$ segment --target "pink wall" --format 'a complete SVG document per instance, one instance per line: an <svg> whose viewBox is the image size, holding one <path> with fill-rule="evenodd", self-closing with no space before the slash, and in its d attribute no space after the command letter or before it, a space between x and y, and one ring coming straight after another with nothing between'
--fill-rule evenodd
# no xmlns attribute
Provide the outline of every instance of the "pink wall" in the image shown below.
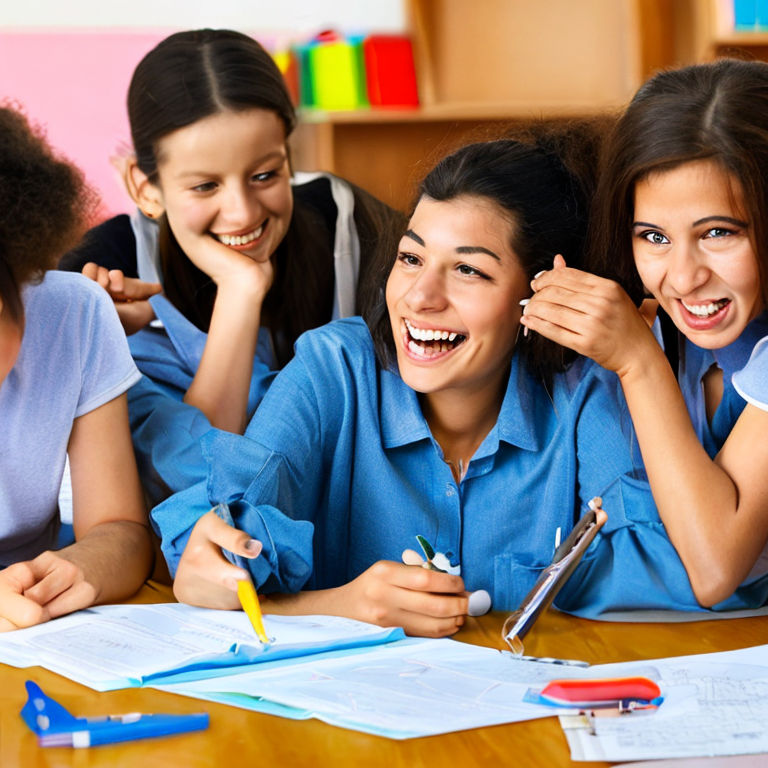
<svg viewBox="0 0 768 768"><path fill-rule="evenodd" d="M130 143L125 104L128 85L134 68L146 52L167 35L168 31L154 33L138 32L7 32L0 32L0 100L12 99L22 104L30 119L44 127L51 144L82 168L88 179L101 193L104 216L131 210L131 203L109 161L122 142Z"/></svg>

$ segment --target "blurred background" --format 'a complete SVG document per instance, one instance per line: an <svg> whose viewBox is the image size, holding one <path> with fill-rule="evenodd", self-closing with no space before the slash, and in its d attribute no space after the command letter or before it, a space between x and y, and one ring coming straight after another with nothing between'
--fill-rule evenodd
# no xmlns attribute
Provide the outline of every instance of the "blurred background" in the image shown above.
<svg viewBox="0 0 768 768"><path fill-rule="evenodd" d="M406 209L414 181L432 161L468 136L484 129L540 117L559 119L619 110L648 76L657 70L727 54L768 59L768 0L384 0L132 0L128 3L93 0L27 0L0 3L0 99L20 103L32 120L44 127L51 143L81 167L102 196L101 217L127 211L133 208L109 160L131 144L124 103L132 71L143 55L170 32L203 27L232 28L254 36L272 52L285 74L300 109L301 123L290 143L294 170L331 170L397 207Z"/></svg>

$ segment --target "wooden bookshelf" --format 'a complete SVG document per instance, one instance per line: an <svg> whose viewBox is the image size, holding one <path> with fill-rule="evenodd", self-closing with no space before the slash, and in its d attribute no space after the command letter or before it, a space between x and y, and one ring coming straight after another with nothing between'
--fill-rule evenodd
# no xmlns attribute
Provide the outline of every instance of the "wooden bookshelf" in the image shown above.
<svg viewBox="0 0 768 768"><path fill-rule="evenodd" d="M768 61L768 31L736 31L733 0L701 0L690 7L690 25L694 35L692 59L696 61L709 61L719 57L731 55Z"/></svg>
<svg viewBox="0 0 768 768"><path fill-rule="evenodd" d="M352 181L394 206L405 210L410 200L413 184L437 157L471 137L497 133L510 123L538 118L562 119L621 109L652 70L675 63L674 20L680 0L499 0L408 0L408 10L422 106L417 109L334 112L304 111L292 145L293 166L300 170L328 170Z"/></svg>

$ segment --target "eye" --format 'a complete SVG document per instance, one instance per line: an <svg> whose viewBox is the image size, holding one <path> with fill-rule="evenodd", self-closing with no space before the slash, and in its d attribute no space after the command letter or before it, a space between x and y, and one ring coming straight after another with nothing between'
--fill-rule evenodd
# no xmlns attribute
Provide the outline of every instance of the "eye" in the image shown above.
<svg viewBox="0 0 768 768"><path fill-rule="evenodd" d="M406 265L411 266L419 266L421 262L419 258L415 255L407 252L400 252L398 256L398 261Z"/></svg>
<svg viewBox="0 0 768 768"><path fill-rule="evenodd" d="M192 191L197 192L203 193L210 192L216 189L218 185L214 182L205 182L192 187Z"/></svg>
<svg viewBox="0 0 768 768"><path fill-rule="evenodd" d="M457 267L458 272L462 275L473 277L479 277L488 280L490 279L490 277L476 268L470 265L466 264L462 264Z"/></svg>
<svg viewBox="0 0 768 768"><path fill-rule="evenodd" d="M251 177L252 181L260 183L266 182L277 176L277 171L273 170L256 174Z"/></svg>
<svg viewBox="0 0 768 768"><path fill-rule="evenodd" d="M721 238L726 237L730 235L735 234L733 230L720 227L714 227L716 228L709 229L704 235L705 238Z"/></svg>
<svg viewBox="0 0 768 768"><path fill-rule="evenodd" d="M639 234L638 237L645 240L653 245L665 245L670 243L668 238L660 232L651 230L652 231L645 231Z"/></svg>

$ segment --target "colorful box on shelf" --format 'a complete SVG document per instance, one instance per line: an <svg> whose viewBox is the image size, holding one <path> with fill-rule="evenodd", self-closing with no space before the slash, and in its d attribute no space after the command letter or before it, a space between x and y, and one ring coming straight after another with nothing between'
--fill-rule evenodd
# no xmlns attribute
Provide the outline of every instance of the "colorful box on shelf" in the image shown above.
<svg viewBox="0 0 768 768"><path fill-rule="evenodd" d="M768 0L733 0L734 10L734 25L735 31L768 31Z"/></svg>
<svg viewBox="0 0 768 768"><path fill-rule="evenodd" d="M350 110L370 107L415 107L419 104L412 47L408 37L392 35L370 35L366 37L343 37L331 30L319 34L308 43L295 45L292 50L292 60L295 64L296 102L303 107L327 110ZM287 79L292 71L284 58L278 61Z"/></svg>
<svg viewBox="0 0 768 768"><path fill-rule="evenodd" d="M418 106L419 102L412 48L410 40L406 37L390 35L371 35L363 41L368 96L371 106Z"/></svg>
<svg viewBox="0 0 768 768"><path fill-rule="evenodd" d="M348 110L369 106L365 86L365 78L361 38L351 38L345 39L333 32L323 32L314 39L307 48L306 63L308 67L311 92L311 105L323 110Z"/></svg>

